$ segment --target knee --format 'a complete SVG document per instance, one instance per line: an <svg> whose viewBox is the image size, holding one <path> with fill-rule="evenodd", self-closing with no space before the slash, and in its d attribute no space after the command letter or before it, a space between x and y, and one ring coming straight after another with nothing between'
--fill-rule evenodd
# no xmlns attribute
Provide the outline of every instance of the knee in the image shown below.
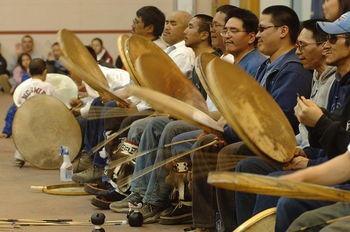
<svg viewBox="0 0 350 232"><path fill-rule="evenodd" d="M248 157L244 159L240 161L239 161L236 167L236 172L241 172L254 173L254 171L261 161L260 158L256 157Z"/></svg>

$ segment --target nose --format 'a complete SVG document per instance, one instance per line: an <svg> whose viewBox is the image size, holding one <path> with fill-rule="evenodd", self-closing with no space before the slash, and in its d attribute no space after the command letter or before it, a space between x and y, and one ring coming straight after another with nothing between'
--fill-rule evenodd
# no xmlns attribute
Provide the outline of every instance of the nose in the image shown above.
<svg viewBox="0 0 350 232"><path fill-rule="evenodd" d="M297 54L295 55L300 55L302 53L299 47L300 46L295 47L297 48L295 53Z"/></svg>

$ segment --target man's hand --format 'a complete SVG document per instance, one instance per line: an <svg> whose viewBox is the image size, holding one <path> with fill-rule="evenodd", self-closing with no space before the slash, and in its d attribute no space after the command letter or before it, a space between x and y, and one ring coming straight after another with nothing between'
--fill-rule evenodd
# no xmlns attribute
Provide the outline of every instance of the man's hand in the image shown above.
<svg viewBox="0 0 350 232"><path fill-rule="evenodd" d="M283 170L288 171L286 170L291 170L302 169L306 168L309 161L309 159L305 157L301 156L297 156L293 158L288 164L283 167Z"/></svg>
<svg viewBox="0 0 350 232"><path fill-rule="evenodd" d="M70 103L71 107L75 107L80 106L84 103L79 99L72 99L71 101L70 99L69 105Z"/></svg>
<svg viewBox="0 0 350 232"><path fill-rule="evenodd" d="M323 114L322 110L311 100L302 96L299 98L298 96L297 100L297 104L294 108L295 114L299 122L305 125L310 127L314 127Z"/></svg>
<svg viewBox="0 0 350 232"><path fill-rule="evenodd" d="M72 112L75 117L76 115L76 117L81 115L80 108L72 108L71 111Z"/></svg>

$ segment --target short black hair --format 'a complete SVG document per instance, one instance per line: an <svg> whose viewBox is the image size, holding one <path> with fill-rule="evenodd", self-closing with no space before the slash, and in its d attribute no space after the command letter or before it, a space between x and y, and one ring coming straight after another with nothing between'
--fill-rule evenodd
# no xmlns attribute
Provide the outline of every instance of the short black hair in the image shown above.
<svg viewBox="0 0 350 232"><path fill-rule="evenodd" d="M43 73L47 68L46 69L46 64L44 60L40 58L36 58L32 60L31 61L29 67L29 71L32 76L37 75L42 75Z"/></svg>
<svg viewBox="0 0 350 232"><path fill-rule="evenodd" d="M85 48L86 46L86 48L95 60L96 62L97 60L97 56L94 50L91 46L86 45Z"/></svg>
<svg viewBox="0 0 350 232"><path fill-rule="evenodd" d="M198 32L209 32L208 41L211 46L210 26L211 22L212 24L213 17L205 14L198 14L194 16L195 18L199 19L199 22L198 26L199 26Z"/></svg>
<svg viewBox="0 0 350 232"><path fill-rule="evenodd" d="M245 9L239 8L238 8L230 10L226 15L225 21L225 25L229 19L233 17L240 19L243 23L243 27L245 31L249 33L252 32L257 33L257 29L258 27L259 21L256 15L250 11Z"/></svg>
<svg viewBox="0 0 350 232"><path fill-rule="evenodd" d="M156 7L152 6L145 6L136 11L136 15L141 18L143 22L145 27L149 25L153 25L153 35L157 37L161 36L162 32L163 33L165 22L165 14Z"/></svg>
<svg viewBox="0 0 350 232"><path fill-rule="evenodd" d="M349 11L350 11L350 1L348 0L338 0L339 6L339 13L338 18L343 14Z"/></svg>
<svg viewBox="0 0 350 232"><path fill-rule="evenodd" d="M50 46L53 47L58 45L59 47L59 43L57 42L55 42Z"/></svg>
<svg viewBox="0 0 350 232"><path fill-rule="evenodd" d="M102 39L101 39L97 37L95 38L93 38L92 41L96 41L94 40L98 41L99 41L99 42L103 48L103 43Z"/></svg>
<svg viewBox="0 0 350 232"><path fill-rule="evenodd" d="M306 20L302 22L301 23L301 29L305 29L311 31L313 35L313 39L318 43L326 41L327 35L326 33L321 30L318 29L317 22L324 22L329 20L319 18L321 19L312 19Z"/></svg>
<svg viewBox="0 0 350 232"><path fill-rule="evenodd" d="M219 7L216 9L216 12L220 12L226 14L231 10L233 9L237 9L238 7L231 5L223 5Z"/></svg>
<svg viewBox="0 0 350 232"><path fill-rule="evenodd" d="M262 14L269 15L271 15L271 22L276 26L287 26L289 29L289 35L290 39L293 44L297 42L296 41L300 31L300 24L299 19L295 11L292 9L286 6L280 5L275 5L265 8L262 12Z"/></svg>

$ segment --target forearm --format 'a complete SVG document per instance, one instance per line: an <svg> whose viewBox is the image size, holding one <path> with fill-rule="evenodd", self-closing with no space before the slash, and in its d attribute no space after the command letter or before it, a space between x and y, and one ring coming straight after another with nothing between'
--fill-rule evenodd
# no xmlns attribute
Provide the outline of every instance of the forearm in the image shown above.
<svg viewBox="0 0 350 232"><path fill-rule="evenodd" d="M347 152L328 161L322 164L316 166L310 167L292 174L284 176L283 178L291 180L306 182L323 185L333 185L337 184L342 183L350 179L350 167L349 169L350 161L350 154Z"/></svg>

